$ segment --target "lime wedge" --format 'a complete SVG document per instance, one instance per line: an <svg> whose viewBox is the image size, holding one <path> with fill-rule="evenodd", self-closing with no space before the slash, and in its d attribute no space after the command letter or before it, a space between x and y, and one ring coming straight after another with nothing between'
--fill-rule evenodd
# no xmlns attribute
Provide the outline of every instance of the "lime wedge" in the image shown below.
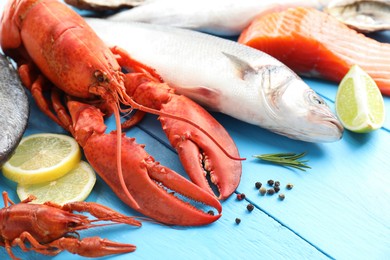
<svg viewBox="0 0 390 260"><path fill-rule="evenodd" d="M33 195L37 198L31 202L34 203L43 203L49 201L62 205L69 202L82 201L86 199L90 193L96 181L96 174L90 165L87 162L81 161L72 170L62 177L55 180L43 183L33 184L18 184L17 189L17 193L21 201L25 200L29 195Z"/></svg>
<svg viewBox="0 0 390 260"><path fill-rule="evenodd" d="M44 133L42 134L35 134L22 138L12 157L4 164L2 169L4 176L18 183L29 184L45 182L57 179L71 170L81 159L81 152L78 144L74 138L66 135Z"/></svg>
<svg viewBox="0 0 390 260"><path fill-rule="evenodd" d="M338 118L345 128L351 131L359 133L366 133L380 128L384 124L385 114L384 100L374 80L363 70L358 65L354 65L343 78L339 85L335 102L335 107Z"/></svg>

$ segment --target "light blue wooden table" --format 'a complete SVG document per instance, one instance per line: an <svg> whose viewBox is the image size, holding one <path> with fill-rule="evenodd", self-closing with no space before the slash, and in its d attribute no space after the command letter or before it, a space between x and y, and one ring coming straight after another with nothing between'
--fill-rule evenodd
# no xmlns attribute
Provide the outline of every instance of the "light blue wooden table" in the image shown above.
<svg viewBox="0 0 390 260"><path fill-rule="evenodd" d="M171 227L145 222L140 229L120 225L97 228L81 232L82 237L98 235L112 240L136 244L137 250L133 253L103 258L111 259L304 259L390 259L390 99L386 96L385 101L388 115L384 127L370 134L356 134L346 131L341 141L326 144L295 141L242 122L221 114L213 114L226 128L235 141L242 156L248 158L243 163L243 172L241 182L235 193L246 193L246 200L238 201L235 194L222 203L223 208L222 217L216 222L208 226L189 228ZM136 137L138 142L146 144L146 150L161 162L185 175L175 152L170 148L155 116L148 116L140 125L127 132L127 135ZM252 155L275 152L307 152L310 168L307 173L260 162L252 157ZM96 185L88 200L107 205L127 215L138 214L121 202L99 177ZM28 128L25 135L41 132L64 133L62 129L48 119L31 102L31 114ZM318 80L304 79L311 87L324 97L332 109L337 88L336 84ZM265 184L268 179L279 180L282 188L280 192L286 195L285 201L279 201L277 195L261 196L254 184L259 181ZM15 190L15 184L0 176L0 190L8 191L12 200L18 201ZM22 253L20 249L15 249L16 254L24 259L52 259L35 253ZM65 252L51 258L57 260L84 259ZM381 40L390 42L390 32L379 35ZM4 249L0 249L0 259L8 259ZM256 207L250 213L246 207L250 202ZM291 191L284 188L287 183L295 184ZM112 120L108 120L109 127L114 128ZM235 222L236 218L242 219L238 226Z"/></svg>

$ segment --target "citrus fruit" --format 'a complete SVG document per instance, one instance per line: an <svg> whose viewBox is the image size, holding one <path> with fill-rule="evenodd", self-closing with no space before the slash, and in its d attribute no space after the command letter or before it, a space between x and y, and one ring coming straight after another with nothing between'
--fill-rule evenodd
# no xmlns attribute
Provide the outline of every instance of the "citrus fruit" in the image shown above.
<svg viewBox="0 0 390 260"><path fill-rule="evenodd" d="M78 144L75 139L69 136L58 134L44 133L42 134L35 134L23 138L19 144L11 158L4 164L2 169L4 176L18 183L27 184L45 182L59 178L71 170L81 159L81 152Z"/></svg>
<svg viewBox="0 0 390 260"><path fill-rule="evenodd" d="M96 174L90 165L84 161L80 161L72 170L63 176L55 180L36 184L18 184L17 189L17 193L20 199L22 200L26 199L29 195L33 195L37 198L31 202L33 203L42 203L49 201L62 205L69 202L78 201L82 201L86 199L90 193L96 181Z"/></svg>
<svg viewBox="0 0 390 260"><path fill-rule="evenodd" d="M335 105L336 112L339 119L345 128L351 131L359 133L366 133L378 129L384 124L385 114L384 100L374 80L363 70L358 65L354 65L343 78L339 85L336 96Z"/></svg>

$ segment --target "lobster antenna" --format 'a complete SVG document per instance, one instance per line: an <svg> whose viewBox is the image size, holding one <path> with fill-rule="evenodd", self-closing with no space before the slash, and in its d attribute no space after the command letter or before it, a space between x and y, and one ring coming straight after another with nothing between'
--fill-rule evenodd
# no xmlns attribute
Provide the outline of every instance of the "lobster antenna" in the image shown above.
<svg viewBox="0 0 390 260"><path fill-rule="evenodd" d="M118 106L114 104L112 107L113 107L115 118L117 133L117 162L117 173L120 183L121 186L126 195L135 209L140 209L140 208L139 204L138 204L130 193L125 183L122 170L122 144L121 139L122 141L122 133Z"/></svg>
<svg viewBox="0 0 390 260"><path fill-rule="evenodd" d="M193 126L199 130L207 136L211 141L215 143L220 150L229 158L233 160L240 160L238 161L246 160L246 158L236 157L230 154L229 153L218 141L203 128L192 121L186 118L185 118L168 113L160 111L156 109L150 108L142 105L138 103L131 98L129 96L130 104L134 109L138 109L142 111L160 116L163 116L185 122Z"/></svg>
<svg viewBox="0 0 390 260"><path fill-rule="evenodd" d="M178 120L189 124L193 126L205 134L212 142L216 144L219 149L229 158L233 160L240 160L238 161L247 160L244 158L236 157L232 155L212 136L204 129L191 120L168 113L159 111L159 110L143 106L135 101L124 92L119 92L120 98L129 102L131 107L142 111L160 116L163 116ZM141 72L149 74L153 78L162 83L164 82L162 78L156 71L156 70L136 60L132 59L128 53L123 49L117 46L109 48L113 53L119 56L117 60L120 65L126 69L129 69L129 71ZM126 64L132 64L131 67L126 66Z"/></svg>

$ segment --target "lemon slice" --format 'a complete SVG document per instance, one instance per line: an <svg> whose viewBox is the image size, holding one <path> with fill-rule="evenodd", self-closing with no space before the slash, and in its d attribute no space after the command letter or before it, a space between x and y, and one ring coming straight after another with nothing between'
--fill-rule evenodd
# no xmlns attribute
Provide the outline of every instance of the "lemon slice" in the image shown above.
<svg viewBox="0 0 390 260"><path fill-rule="evenodd" d="M384 124L385 118L385 110L383 98L374 80L363 70L358 65L354 65L343 78L339 85L335 102L335 107L337 115L345 128L351 131L359 133L366 133L378 129Z"/></svg>
<svg viewBox="0 0 390 260"><path fill-rule="evenodd" d="M42 134L35 134L22 138L12 157L4 164L2 169L4 176L18 183L26 184L30 184L50 181L59 178L71 170L81 159L81 152L78 144L74 138L66 135L44 133Z"/></svg>
<svg viewBox="0 0 390 260"><path fill-rule="evenodd" d="M17 189L17 193L20 200L25 200L29 195L33 195L37 198L31 202L34 203L42 203L49 201L62 205L69 202L82 201L86 199L92 190L96 181L96 174L90 165L84 161L80 161L76 166L76 167L66 174L58 179L44 183L32 184L18 184Z"/></svg>

